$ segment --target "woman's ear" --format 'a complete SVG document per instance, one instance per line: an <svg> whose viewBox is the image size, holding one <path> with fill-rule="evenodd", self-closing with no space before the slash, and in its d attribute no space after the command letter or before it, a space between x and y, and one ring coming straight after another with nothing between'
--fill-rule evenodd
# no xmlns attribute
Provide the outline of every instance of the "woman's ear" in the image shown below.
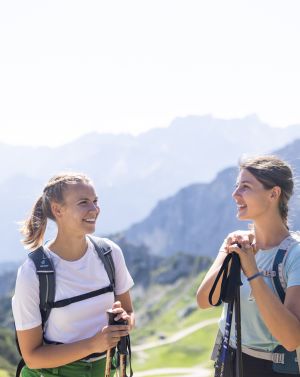
<svg viewBox="0 0 300 377"><path fill-rule="evenodd" d="M54 217L56 219L60 218L62 215L62 208L63 208L62 204L55 202L51 202L51 210Z"/></svg>
<svg viewBox="0 0 300 377"><path fill-rule="evenodd" d="M278 200L280 198L281 192L281 188L278 186L274 186L271 190L271 198L274 199Z"/></svg>

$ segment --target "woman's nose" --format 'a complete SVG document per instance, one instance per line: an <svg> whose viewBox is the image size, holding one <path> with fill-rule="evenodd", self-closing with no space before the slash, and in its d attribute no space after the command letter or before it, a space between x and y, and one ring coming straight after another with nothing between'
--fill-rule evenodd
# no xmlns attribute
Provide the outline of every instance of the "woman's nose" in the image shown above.
<svg viewBox="0 0 300 377"><path fill-rule="evenodd" d="M239 195L239 189L237 186L234 191L232 193L232 197L234 198Z"/></svg>
<svg viewBox="0 0 300 377"><path fill-rule="evenodd" d="M95 211L99 212L100 210L100 209L97 203L91 203L89 207L90 212L91 211Z"/></svg>

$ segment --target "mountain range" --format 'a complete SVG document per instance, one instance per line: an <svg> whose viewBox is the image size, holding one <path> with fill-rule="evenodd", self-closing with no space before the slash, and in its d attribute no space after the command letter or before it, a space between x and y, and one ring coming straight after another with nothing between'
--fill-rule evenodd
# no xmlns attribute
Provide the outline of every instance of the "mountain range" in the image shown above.
<svg viewBox="0 0 300 377"><path fill-rule="evenodd" d="M189 196L189 192L206 192L208 182L221 182L215 175L226 168L236 164L241 155L248 154L264 153L281 147L300 136L300 124L283 128L273 128L263 123L255 116L249 116L242 119L221 120L208 116L191 116L174 120L168 128L154 129L138 136L125 135L89 134L72 143L56 148L40 148L11 146L0 143L1 172L0 179L0 203L2 210L1 230L2 246L0 253L0 261L14 260L23 258L25 254L19 241L18 222L28 214L35 199L40 193L45 182L58 171L69 170L83 171L92 177L100 198L101 214L97 227L98 234L105 235L126 230L133 224L146 217L159 200L167 198L167 202L172 202L172 197L179 189L182 197ZM200 208L207 222L210 221L207 214L208 208ZM222 205L216 197L211 204L215 212L217 203ZM192 234L180 236L186 238L197 235L197 227ZM135 242L131 229L126 234ZM179 248L187 243L176 242ZM213 218L212 222L218 227L218 221ZM195 183L191 189L183 188ZM154 239L162 238L162 233ZM197 218L201 217L198 212Z"/></svg>
<svg viewBox="0 0 300 377"><path fill-rule="evenodd" d="M159 202L149 215L142 221L130 227L122 234L128 241L134 244L144 244L154 253L162 256L171 255L175 252L185 250L192 254L213 256L227 234L237 229L248 229L248 223L236 220L236 206L231 196L238 172L238 167L231 167L220 172L212 182L201 184L194 184L184 188L173 196ZM289 216L291 229L300 230L300 189L298 181L300 174L300 140L297 140L274 153L290 163L293 169L296 183L294 194L290 202Z"/></svg>

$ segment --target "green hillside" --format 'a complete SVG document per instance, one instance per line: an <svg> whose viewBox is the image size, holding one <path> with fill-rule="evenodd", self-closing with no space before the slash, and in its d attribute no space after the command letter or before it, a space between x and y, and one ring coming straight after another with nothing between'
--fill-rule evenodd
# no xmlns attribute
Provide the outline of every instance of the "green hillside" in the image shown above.
<svg viewBox="0 0 300 377"><path fill-rule="evenodd" d="M19 356L15 345L14 332L8 329L0 328L0 377L9 377L14 376L15 371L15 367L19 360Z"/></svg>
<svg viewBox="0 0 300 377"><path fill-rule="evenodd" d="M164 344L176 334L186 329L194 327L204 321L216 319L220 316L220 309L215 309L201 310L196 307L195 294L201 278L198 276L180 280L171 286L154 286L148 291L144 292L140 292L139 297L134 298L137 306L137 326L131 337L133 348L133 364L135 372L164 368L196 368L200 366L210 369L212 375L212 363L210 360L210 355L213 345L217 329L216 322L193 332L172 343ZM163 343L152 348L139 350L139 345L144 347L148 344L153 342Z"/></svg>

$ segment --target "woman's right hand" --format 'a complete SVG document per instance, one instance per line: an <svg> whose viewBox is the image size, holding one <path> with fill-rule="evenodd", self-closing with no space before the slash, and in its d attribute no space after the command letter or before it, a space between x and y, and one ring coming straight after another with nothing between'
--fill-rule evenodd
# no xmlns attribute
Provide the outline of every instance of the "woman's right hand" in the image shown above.
<svg viewBox="0 0 300 377"><path fill-rule="evenodd" d="M238 230L228 234L228 235L224 240L219 250L219 252L215 260L202 281L197 291L197 300L199 307L204 309L212 306L209 302L209 295L217 275L223 263L226 256L230 251L230 247L237 242L240 236L242 235L249 241L253 242L254 236L253 232L247 231ZM216 287L215 292L213 298L213 302L216 302L216 298L218 298L220 294L221 284L221 279Z"/></svg>
<svg viewBox="0 0 300 377"><path fill-rule="evenodd" d="M242 239L243 241L247 241L251 244L253 244L255 238L254 233L253 231L240 230L236 230L236 231L229 233L227 237L226 237L222 246L227 253L229 252L229 247L235 244L238 244L241 240Z"/></svg>
<svg viewBox="0 0 300 377"><path fill-rule="evenodd" d="M102 330L95 335L92 339L92 346L93 350L92 353L104 352L116 346L119 341L120 341L121 337L123 337L129 334L129 326L127 325L106 325L108 326L104 326Z"/></svg>

